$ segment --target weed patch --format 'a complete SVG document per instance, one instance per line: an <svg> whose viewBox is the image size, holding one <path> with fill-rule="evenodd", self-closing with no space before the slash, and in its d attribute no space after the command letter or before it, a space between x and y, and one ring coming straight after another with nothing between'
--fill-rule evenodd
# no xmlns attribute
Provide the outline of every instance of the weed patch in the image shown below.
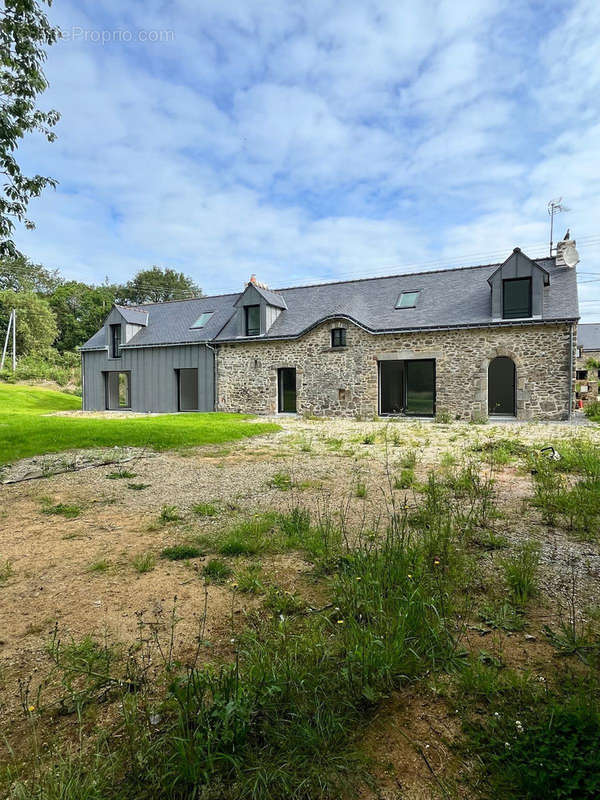
<svg viewBox="0 0 600 800"><path fill-rule="evenodd" d="M182 544L164 548L161 552L161 557L171 561L176 561L199 557L205 554L203 552L198 546Z"/></svg>
<svg viewBox="0 0 600 800"><path fill-rule="evenodd" d="M43 499L42 513L49 515L55 515L62 516L69 519L77 518L81 514L81 510L80 506L73 504L66 504L62 503L52 504L52 502L46 499Z"/></svg>
<svg viewBox="0 0 600 800"><path fill-rule="evenodd" d="M207 562L203 569L204 577L214 583L224 583L227 578L232 574L232 570L227 563L220 559L215 558Z"/></svg>

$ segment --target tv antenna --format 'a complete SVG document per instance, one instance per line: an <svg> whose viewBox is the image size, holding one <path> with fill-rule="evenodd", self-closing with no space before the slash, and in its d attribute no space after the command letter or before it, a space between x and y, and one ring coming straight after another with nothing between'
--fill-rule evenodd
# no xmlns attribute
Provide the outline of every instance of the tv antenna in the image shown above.
<svg viewBox="0 0 600 800"><path fill-rule="evenodd" d="M554 216L559 213L571 210L562 202L562 197L559 198L549 201L547 208L550 219L550 244L549 255L552 256L553 244L553 230Z"/></svg>

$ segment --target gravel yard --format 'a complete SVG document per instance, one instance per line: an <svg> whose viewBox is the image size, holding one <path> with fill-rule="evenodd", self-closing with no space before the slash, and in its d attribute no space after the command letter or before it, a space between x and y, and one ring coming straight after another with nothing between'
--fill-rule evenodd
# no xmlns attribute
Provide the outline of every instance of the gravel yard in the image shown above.
<svg viewBox="0 0 600 800"><path fill-rule="evenodd" d="M108 464L0 486L0 565L8 561L11 569L0 587L0 723L11 739L21 727L19 683L47 663L47 644L56 624L63 637L104 636L130 645L137 639L140 617L162 619L176 606L179 619L175 644L184 659L200 626L218 653L227 656L230 638L244 623L245 615L260 605L260 596L232 592L232 583L205 585L201 571L209 556L203 555L189 560L169 561L159 557L163 548L186 543L221 530L251 515L286 510L299 502L316 516L324 510L343 511L349 530L376 528L382 509L392 496L412 507L419 501L414 487L393 488L408 456L414 452L416 485L426 479L429 470L451 469L475 460L482 474L492 470L487 455L491 442L514 442L536 449L576 437L600 445L600 427L551 424L446 425L414 420L384 421L312 420L281 416L279 432L229 444L169 452L120 451L123 465ZM517 660L548 658L548 647L540 643L540 627L567 610L575 580L578 609L600 604L600 555L595 531L583 542L561 529L544 525L539 510L531 506L532 478L522 459L515 458L494 467L495 490L502 515L492 523L496 534L506 538L510 547L529 538L541 543L541 595L534 614L538 630L508 636ZM297 553L260 556L267 582L309 597L311 565ZM423 763L403 750L407 744L397 738L389 745L423 783ZM147 553L155 556L155 568L142 574L133 567L134 557ZM373 747L389 737L380 714L373 735ZM17 464L5 479L31 474L32 464ZM415 714L413 735L426 740L423 718ZM483 574L496 554L483 550L478 559ZM115 450L97 451L93 458L115 460ZM180 519L159 521L165 505ZM433 719L434 697L419 706ZM233 582L243 559L230 558ZM193 511L200 504L213 507L209 517ZM409 707L421 702L411 696Z"/></svg>

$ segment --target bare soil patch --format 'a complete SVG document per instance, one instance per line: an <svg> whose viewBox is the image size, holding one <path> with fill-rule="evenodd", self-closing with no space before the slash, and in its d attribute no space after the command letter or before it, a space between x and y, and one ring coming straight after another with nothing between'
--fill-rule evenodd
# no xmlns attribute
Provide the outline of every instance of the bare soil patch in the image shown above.
<svg viewBox="0 0 600 800"><path fill-rule="evenodd" d="M512 438L535 448L577 434L600 444L600 429L541 424L500 426L442 425L419 421L385 422L324 421L282 418L280 433L232 444L157 454L123 464L135 477L110 479L111 465L0 487L0 562L9 560L13 572L0 589L0 723L12 742L24 725L17 683L48 664L47 643L56 624L65 636L103 635L128 645L136 641L140 616L168 614L175 604L178 618L176 649L184 656L201 626L217 652L226 657L230 640L245 623L245 616L260 604L261 597L234 592L231 583L206 585L201 571L209 555L186 561L168 561L159 557L162 549L222 529L253 513L288 510L298 499L317 516L325 506L344 509L353 526L365 530L378 519L390 493L401 503L416 504L415 489L393 489L407 452L416 453L415 480L423 482L430 467L479 459L481 471L490 470L480 449L488 441ZM551 669L553 655L541 632L542 626L556 620L570 603L573 574L577 576L577 604L580 609L600 602L600 552L596 542L578 542L559 529L549 529L529 502L532 494L531 476L518 460L495 469L495 486L502 517L494 522L494 530L511 544L535 537L542 546L541 594L525 632L511 634L488 632L485 647L501 650L513 666L542 671ZM434 693L406 691L393 695L379 711L368 732L364 747L375 759L383 797L425 798L439 796L436 780L461 771L450 746L459 731L451 710ZM287 590L309 595L309 564L298 554L260 556L250 561L260 561L268 580ZM132 566L134 556L148 552L156 555L156 567L143 575ZM44 513L44 504L76 506L80 513L71 519ZM182 519L161 525L157 521L164 505L174 506ZM216 506L216 515L203 517L192 510L199 502ZM483 575L487 559L502 557L498 552L480 554ZM229 558L234 573L249 560ZM292 488L282 488L281 476L288 476ZM482 645L474 631L469 646ZM106 569L93 570L98 562L106 562Z"/></svg>

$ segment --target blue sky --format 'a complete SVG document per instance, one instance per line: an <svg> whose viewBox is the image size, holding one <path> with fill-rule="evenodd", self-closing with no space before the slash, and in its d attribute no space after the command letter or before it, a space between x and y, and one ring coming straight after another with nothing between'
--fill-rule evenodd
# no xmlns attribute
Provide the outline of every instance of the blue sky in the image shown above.
<svg viewBox="0 0 600 800"><path fill-rule="evenodd" d="M272 286L500 261L518 244L535 258L548 250L547 200L562 195L571 210L556 218L559 237L570 227L581 252L581 310L584 321L600 321L600 18L596 0L418 0L304 0L281 2L270 0L102 0L55 0L49 16L66 34L50 51L46 70L51 86L41 102L62 112L55 145L31 137L20 151L26 169L54 176L60 185L30 205L38 229L18 232L17 244L34 259L85 281L123 280L150 263L174 267L192 275L207 293L238 291L252 272Z"/></svg>

